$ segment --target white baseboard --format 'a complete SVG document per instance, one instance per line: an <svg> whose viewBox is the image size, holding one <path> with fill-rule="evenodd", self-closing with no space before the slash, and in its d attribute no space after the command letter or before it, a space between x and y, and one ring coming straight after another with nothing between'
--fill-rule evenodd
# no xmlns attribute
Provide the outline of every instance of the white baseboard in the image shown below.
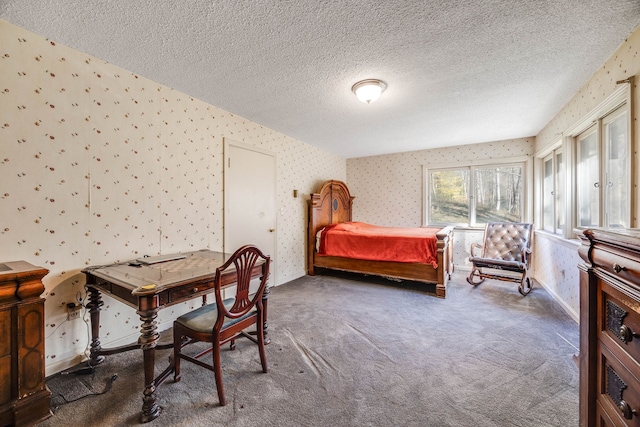
<svg viewBox="0 0 640 427"><path fill-rule="evenodd" d="M534 282L543 287L563 309L576 323L579 323L579 314L562 299L560 297L555 291L538 280L534 276L533 278ZM462 266L455 265L455 272L471 272L471 266L461 265Z"/></svg>
<svg viewBox="0 0 640 427"><path fill-rule="evenodd" d="M534 279L536 283L540 285L546 289L556 302L558 302L565 311L575 322L579 324L579 314L571 307L564 302L553 289L550 288L543 283L539 281Z"/></svg>

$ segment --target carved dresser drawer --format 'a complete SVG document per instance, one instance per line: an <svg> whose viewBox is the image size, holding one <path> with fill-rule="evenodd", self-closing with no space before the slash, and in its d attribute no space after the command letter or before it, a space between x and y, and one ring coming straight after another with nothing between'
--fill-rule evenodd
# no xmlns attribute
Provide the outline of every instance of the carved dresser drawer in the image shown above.
<svg viewBox="0 0 640 427"><path fill-rule="evenodd" d="M601 272L606 272L613 276L613 280L625 281L631 284L636 284L640 283L640 259L634 259L632 254L627 251L618 248L604 247L593 251L592 255L595 265L597 265Z"/></svg>
<svg viewBox="0 0 640 427"><path fill-rule="evenodd" d="M640 382L634 374L627 367L624 361L619 360L606 346L601 346L598 350L598 395L597 399L602 406L603 411L612 419L615 425L636 426L640 426L640 419L637 412L640 407Z"/></svg>
<svg viewBox="0 0 640 427"><path fill-rule="evenodd" d="M579 251L580 256L585 262L579 266L580 277L580 425L585 427L598 426L640 426L640 230L619 230L589 229L575 231L582 241Z"/></svg>
<svg viewBox="0 0 640 427"><path fill-rule="evenodd" d="M639 303L622 292L612 287L605 281L600 281L599 298L598 303L602 305L601 314L598 319L598 338L620 358L627 357L635 361L640 361L640 313L637 311Z"/></svg>

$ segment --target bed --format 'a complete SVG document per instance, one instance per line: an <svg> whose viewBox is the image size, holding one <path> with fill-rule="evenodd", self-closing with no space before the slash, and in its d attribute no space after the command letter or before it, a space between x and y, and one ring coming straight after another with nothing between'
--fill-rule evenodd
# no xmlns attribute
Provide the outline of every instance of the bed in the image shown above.
<svg viewBox="0 0 640 427"><path fill-rule="evenodd" d="M453 227L438 228L433 230L433 237L434 259L422 262L415 261L409 262L353 258L346 256L336 256L329 254L324 255L319 243L320 236L335 225L345 223L344 227L337 227L349 233L352 229L368 228L352 221L352 211L353 199L345 183L337 180L325 181L316 192L310 195L308 216L307 267L308 274L312 276L316 274L316 269L330 269L384 277L395 280L408 280L431 284L435 284L436 297L446 298L447 284L453 270L452 254L453 238ZM411 235L424 230L420 228L414 228Z"/></svg>

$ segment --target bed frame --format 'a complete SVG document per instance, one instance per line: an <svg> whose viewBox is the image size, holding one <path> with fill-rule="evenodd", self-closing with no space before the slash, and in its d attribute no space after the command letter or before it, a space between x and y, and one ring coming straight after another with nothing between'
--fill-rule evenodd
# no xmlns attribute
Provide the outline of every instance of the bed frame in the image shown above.
<svg viewBox="0 0 640 427"><path fill-rule="evenodd" d="M445 298L447 284L453 270L453 226L444 227L437 235L437 269L429 264L363 260L329 256L317 256L316 247L316 235L319 230L328 225L343 222L352 221L352 206L354 197L350 193L345 183L335 180L330 180L322 184L316 193L310 194L309 207L307 252L308 274L314 276L317 268L322 268L380 276L395 279L416 281L436 285L436 297Z"/></svg>

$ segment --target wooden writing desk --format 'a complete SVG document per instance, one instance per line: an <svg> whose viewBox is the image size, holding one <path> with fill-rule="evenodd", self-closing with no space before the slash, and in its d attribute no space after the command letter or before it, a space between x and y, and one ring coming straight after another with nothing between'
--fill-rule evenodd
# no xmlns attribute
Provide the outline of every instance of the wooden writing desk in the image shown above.
<svg viewBox="0 0 640 427"><path fill-rule="evenodd" d="M143 395L141 422L147 422L156 418L160 412L155 393L156 389L173 371L173 360L163 372L155 377L155 348L171 348L172 344L158 345L157 314L160 309L187 301L197 297L203 297L203 304L206 303L206 294L214 291L216 270L232 255L206 250L182 253L186 258L147 265L138 263L134 260L111 265L89 267L83 271L87 276L86 288L89 300L87 307L90 313L91 325L90 365L94 366L104 362L104 356L139 348L143 350L145 384ZM107 349L102 348L99 337L100 313L103 302L101 293L106 293L128 305L136 309L142 322L141 333L138 343ZM236 282L236 271L231 267L222 276L222 286L230 286ZM265 343L269 342L267 331L267 300L269 292L268 287L263 295L265 316L264 328L265 334ZM253 275L257 277L261 274L261 266L255 265Z"/></svg>

